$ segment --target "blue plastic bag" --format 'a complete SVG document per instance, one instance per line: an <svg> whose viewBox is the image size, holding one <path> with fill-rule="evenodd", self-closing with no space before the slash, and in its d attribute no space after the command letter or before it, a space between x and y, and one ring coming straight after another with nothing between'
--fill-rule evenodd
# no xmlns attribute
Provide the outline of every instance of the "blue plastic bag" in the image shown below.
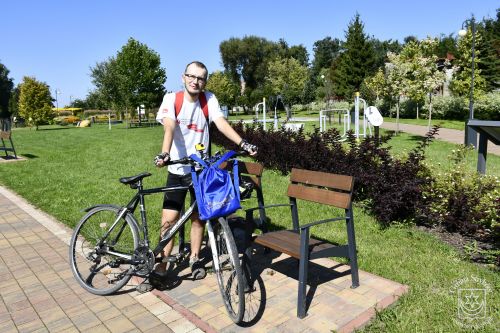
<svg viewBox="0 0 500 333"><path fill-rule="evenodd" d="M220 164L232 157L236 153L230 150L217 161L210 165L194 154L189 156L202 165L204 169L198 174L193 167L191 172L198 209L201 220L207 220L229 215L241 208L239 187L238 160L233 160L233 181L229 172L218 168Z"/></svg>

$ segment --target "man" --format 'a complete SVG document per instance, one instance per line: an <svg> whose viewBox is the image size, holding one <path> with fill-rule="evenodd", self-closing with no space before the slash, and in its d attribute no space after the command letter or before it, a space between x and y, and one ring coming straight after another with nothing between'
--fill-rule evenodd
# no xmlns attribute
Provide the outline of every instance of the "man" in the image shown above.
<svg viewBox="0 0 500 333"><path fill-rule="evenodd" d="M164 125L164 135L162 147L162 153L155 158L155 164L161 168L169 159L176 160L196 153L195 147L196 143L203 143L208 149L209 141L209 123L214 122L218 130L242 149L254 156L257 152L257 147L248 143L239 136L224 118L215 95L204 90L208 75L207 67L201 62L195 61L188 64L182 77L184 88L184 93L181 110L176 110L176 93L166 94L155 118ZM179 217L186 196L187 190L166 193L163 205L161 235L174 223ZM199 218L198 213L194 212L192 216L190 265L192 272L200 267L199 255L204 231L204 224ZM191 183L190 166L180 165L168 166L167 186L186 186ZM166 246L163 252L164 257L170 256L173 246L173 239ZM160 263L156 268L156 272L160 274L166 270L166 263ZM206 117L202 108L205 103L208 107L208 114ZM193 192L190 197L195 197ZM204 96L206 101L202 102Z"/></svg>

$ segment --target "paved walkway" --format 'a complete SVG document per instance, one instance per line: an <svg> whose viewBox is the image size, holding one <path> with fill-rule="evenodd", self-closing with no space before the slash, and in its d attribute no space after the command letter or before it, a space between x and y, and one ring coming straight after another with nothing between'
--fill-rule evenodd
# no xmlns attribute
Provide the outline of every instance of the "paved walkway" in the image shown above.
<svg viewBox="0 0 500 333"><path fill-rule="evenodd" d="M331 332L350 332L365 325L375 316L376 312L394 303L409 288L400 284L360 270L360 288L350 289L349 267L327 259L318 260L310 269L311 280L308 295L308 316L302 320L296 318L297 271L295 262L286 256L275 253L264 254L261 248L256 249L254 269L259 277L255 292L246 295L245 327L239 327L233 324L227 315L213 273L200 281L190 281L186 269L176 273L175 287L165 291L156 290L145 294L136 293L135 286L140 282L134 278L120 294L106 297L93 295L80 288L69 269L68 246L71 230L31 205L11 191L0 186L0 332L189 332Z"/></svg>
<svg viewBox="0 0 500 333"><path fill-rule="evenodd" d="M451 142L457 144L463 144L465 135L464 136L464 131L456 130L454 129L440 128L436 139ZM421 136L425 136L428 131L427 126L405 124L399 123L399 129L400 131ZM500 146L496 145L489 141L488 144L488 152L496 155L500 155ZM396 130L396 123L390 122L384 122L381 127L385 129Z"/></svg>
<svg viewBox="0 0 500 333"><path fill-rule="evenodd" d="M4 188L0 186L0 332L137 332L203 332L197 325L185 317L185 313L175 309L176 303L167 304L153 293L141 294L137 293L133 284L123 288L128 292L106 297L92 295L78 285L69 268L68 244L71 231L49 216L29 205L26 201Z"/></svg>

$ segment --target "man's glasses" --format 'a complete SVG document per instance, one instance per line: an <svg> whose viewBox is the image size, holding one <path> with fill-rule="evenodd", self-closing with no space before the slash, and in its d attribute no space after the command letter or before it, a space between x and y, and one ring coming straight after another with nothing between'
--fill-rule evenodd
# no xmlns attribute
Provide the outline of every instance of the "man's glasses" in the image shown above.
<svg viewBox="0 0 500 333"><path fill-rule="evenodd" d="M190 74L185 73L184 76L190 81L194 81L196 78L198 82L203 84L204 82L205 84L206 80L204 77L201 77Z"/></svg>

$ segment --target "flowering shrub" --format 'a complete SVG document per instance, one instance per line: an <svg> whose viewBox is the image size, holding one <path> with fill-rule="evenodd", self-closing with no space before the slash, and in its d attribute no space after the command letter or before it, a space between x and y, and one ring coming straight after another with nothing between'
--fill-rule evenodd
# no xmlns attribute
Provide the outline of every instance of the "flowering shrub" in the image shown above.
<svg viewBox="0 0 500 333"><path fill-rule="evenodd" d="M438 174L424 191L422 205L419 210L418 219L422 222L432 225L441 225L449 231L457 231L464 234L473 234L479 231L485 231L500 241L500 224L499 220L500 212L500 181L498 177L482 175L476 172L467 172L464 165L465 156L471 150L462 145L459 149L453 151L450 157L454 164L452 171L442 174Z"/></svg>
<svg viewBox="0 0 500 333"><path fill-rule="evenodd" d="M76 116L61 116L54 118L54 123L59 125L63 125L74 124L81 120L80 119L80 118Z"/></svg>

